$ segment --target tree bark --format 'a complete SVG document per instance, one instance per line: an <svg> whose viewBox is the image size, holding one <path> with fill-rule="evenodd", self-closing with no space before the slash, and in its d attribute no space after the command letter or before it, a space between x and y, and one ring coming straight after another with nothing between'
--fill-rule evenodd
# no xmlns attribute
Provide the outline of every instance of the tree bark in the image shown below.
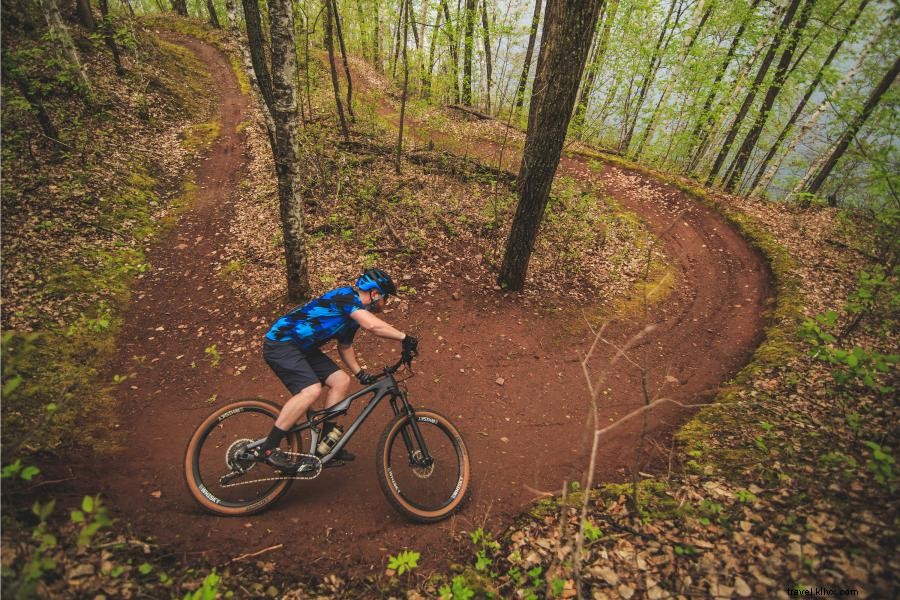
<svg viewBox="0 0 900 600"><path fill-rule="evenodd" d="M423 81L423 92L426 97L430 96L433 72L436 61L436 53L438 37L438 33L441 29L443 15L442 10L437 9L435 19L436 19L429 49L429 55L428 64L424 74L425 78Z"/></svg>
<svg viewBox="0 0 900 600"><path fill-rule="evenodd" d="M274 148L274 139L275 131L271 113L271 103L266 101L256 74L256 68L251 58L251 54L247 44L244 40L243 35L237 23L236 12L236 7L233 0L225 0L227 18L231 35L237 42L241 55L244 69L247 74L251 87L258 96L261 111L263 115L267 133L269 137L270 143ZM265 68L265 60L262 64Z"/></svg>
<svg viewBox="0 0 900 600"><path fill-rule="evenodd" d="M604 5L605 15L601 14L601 32L597 40L595 49L586 69L586 74L578 100L574 118L573 126L577 139L581 140L585 139L584 126L597 74L600 67L600 61L605 53L612 24L615 18L620 0L610 0L610 2Z"/></svg>
<svg viewBox="0 0 900 600"><path fill-rule="evenodd" d="M463 70L462 103L467 106L472 106L472 75L473 67L474 31L475 11L476 9L475 0L465 0L465 27L463 45L464 49L463 62Z"/></svg>
<svg viewBox="0 0 900 600"><path fill-rule="evenodd" d="M113 24L109 13L108 0L98 0L102 18L102 36L106 45L109 49L113 57L116 72L118 76L123 76L126 72L122 64L118 48L115 43L113 36Z"/></svg>
<svg viewBox="0 0 900 600"><path fill-rule="evenodd" d="M352 108L352 79L348 59L348 55L345 44L342 30L341 21L336 0L331 0L335 21L336 30L340 48L347 87L346 101L347 105L347 111L351 122L355 122L355 115Z"/></svg>
<svg viewBox="0 0 900 600"><path fill-rule="evenodd" d="M726 178L725 189L729 192L734 192L737 185L742 177L751 154L767 121L774 103L784 84L792 58L810 16L814 1L806 0L777 66L774 77L767 90L760 108L751 127L738 150Z"/></svg>
<svg viewBox="0 0 900 600"><path fill-rule="evenodd" d="M248 40L248 47L250 58L256 77L261 95L270 114L274 120L274 102L272 78L265 56L265 40L263 34L259 9L258 0L242 0Z"/></svg>
<svg viewBox="0 0 900 600"><path fill-rule="evenodd" d="M172 0L172 4L173 8L177 14L183 17L189 17L187 7L186 0Z"/></svg>
<svg viewBox="0 0 900 600"><path fill-rule="evenodd" d="M409 23L409 0L402 0L402 3L406 9L403 13L402 49L403 71L404 76L401 99L401 106L398 133L398 138L395 159L395 173L400 176L401 170L401 162L403 139L405 112L408 88L408 75L409 71L408 64L407 47Z"/></svg>
<svg viewBox="0 0 900 600"><path fill-rule="evenodd" d="M380 8L379 0L374 0L375 20L372 43L373 47L373 60L379 73L383 71L381 52L381 31Z"/></svg>
<svg viewBox="0 0 900 600"><path fill-rule="evenodd" d="M780 45L783 38L788 29L799 6L801 0L792 0L776 33L773 40L769 47L753 83L748 91L742 104L736 115L731 127L726 136L721 149L705 182L707 186L712 184L729 153L732 145L743 123L744 118L753 102L757 91L765 78L770 67L775 54Z"/></svg>
<svg viewBox="0 0 900 600"><path fill-rule="evenodd" d="M557 168L576 97L602 0L586 0L571 4L563 0L548 0L542 35L542 41L532 93L524 152L517 183L519 200L498 280L510 290L521 290L524 286L527 269L534 243L548 200L552 182Z"/></svg>
<svg viewBox="0 0 900 600"><path fill-rule="evenodd" d="M47 22L51 35L57 42L64 61L69 63L74 68L76 76L89 97L92 96L93 90L68 30L64 23L55 0L37 0Z"/></svg>
<svg viewBox="0 0 900 600"><path fill-rule="evenodd" d="M93 32L96 28L96 23L91 9L90 0L76 0L76 13L78 18L78 22L89 32Z"/></svg>
<svg viewBox="0 0 900 600"><path fill-rule="evenodd" d="M300 172L297 99L295 86L296 76L296 50L294 38L293 11L291 0L269 0L273 105L272 115L275 126L275 144L273 148L278 184L280 213L284 235L288 296L292 302L301 302L309 298L311 293L308 277L308 267L304 236L303 192Z"/></svg>
<svg viewBox="0 0 900 600"><path fill-rule="evenodd" d="M524 101L524 95L530 70L536 39L537 32L540 21L541 14L542 0L535 0L535 5L524 62L522 73L520 77L515 99L515 109L521 109Z"/></svg>
<svg viewBox="0 0 900 600"><path fill-rule="evenodd" d="M872 91L862 110L852 121L822 160L818 161L810 173L814 173L807 181L802 189L808 194L812 195L817 193L860 129L866 122L885 94L894 83L900 73L900 56L898 56L890 68L879 83Z"/></svg>
<svg viewBox="0 0 900 600"><path fill-rule="evenodd" d="M328 55L329 66L334 95L336 103L336 107L342 134L344 138L345 142L349 142L349 131L345 117L340 96L340 90L337 72L336 58L334 53L333 32L333 16L331 0L324 0L326 7L326 18L325 43Z"/></svg>
<svg viewBox="0 0 900 600"><path fill-rule="evenodd" d="M651 115L646 129L635 153L636 158L641 155L644 145L651 140L655 130L657 116L660 109L665 103L672 88L677 81L689 53L700 34L714 7L712 4L704 9L704 0L700 0L695 9L693 23L689 26L690 34L688 39L683 45L678 60L673 68L662 93ZM699 22L696 20L699 15Z"/></svg>
<svg viewBox="0 0 900 600"><path fill-rule="evenodd" d="M457 42L457 36L449 8L448 0L441 0L441 3L445 18L446 26L446 33L448 40L448 47L450 58L450 75L452 80L453 94L453 102L457 104L460 100L459 73L459 60Z"/></svg>
<svg viewBox="0 0 900 600"><path fill-rule="evenodd" d="M771 146L758 168L750 189L749 195L754 195L760 187L766 187L773 176L774 172L770 174L767 168L808 103L813 94L822 80L825 72L843 45L870 0L862 0L855 11L842 35L836 42L810 84L774 143Z"/></svg>
<svg viewBox="0 0 900 600"><path fill-rule="evenodd" d="M492 53L491 48L489 23L487 11L487 0L482 0L482 5L481 16L483 31L483 39L486 73L486 112L491 115L491 96L492 74Z"/></svg>
<svg viewBox="0 0 900 600"><path fill-rule="evenodd" d="M725 58L721 64L706 97L697 122L691 134L690 140L696 140L695 152L682 172L686 173L693 170L705 150L707 138L712 128L714 119L711 113L711 108L718 91L719 84L725 76L737 49L743 37L747 24L761 0L753 0L747 15L742 21L732 40Z"/></svg>
<svg viewBox="0 0 900 600"><path fill-rule="evenodd" d="M626 128L618 149L623 155L627 153L644 101L658 69L665 48L664 44L671 19L677 4L676 0L672 0L658 39L642 79L633 113L630 124L626 121ZM677 25L677 20L673 26Z"/></svg>
<svg viewBox="0 0 900 600"><path fill-rule="evenodd" d="M215 7L213 0L206 0L206 4L209 15L209 22L212 27L216 29L220 29L221 27Z"/></svg>

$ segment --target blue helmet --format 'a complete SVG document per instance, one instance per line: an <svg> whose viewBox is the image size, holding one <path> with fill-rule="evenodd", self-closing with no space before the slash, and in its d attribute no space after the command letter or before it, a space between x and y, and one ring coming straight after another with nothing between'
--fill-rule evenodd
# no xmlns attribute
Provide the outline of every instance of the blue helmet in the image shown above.
<svg viewBox="0 0 900 600"><path fill-rule="evenodd" d="M377 268L367 268L360 276L357 280L356 285L360 290L367 291L373 289L377 289L385 296L395 295L397 291L396 287L388 274Z"/></svg>

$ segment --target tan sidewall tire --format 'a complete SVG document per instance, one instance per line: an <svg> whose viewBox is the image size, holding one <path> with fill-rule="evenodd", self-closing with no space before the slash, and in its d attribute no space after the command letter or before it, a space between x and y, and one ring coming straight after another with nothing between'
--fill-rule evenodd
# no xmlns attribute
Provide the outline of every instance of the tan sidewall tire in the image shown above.
<svg viewBox="0 0 900 600"><path fill-rule="evenodd" d="M409 519L419 522L428 523L436 522L444 519L451 515L462 503L467 496L471 475L469 455L464 441L456 427L444 416L432 410L416 410L416 418L420 421L423 417L437 420L458 442L461 450L460 465L462 483L458 494L450 504L436 511L424 511L413 506L399 496L389 481L387 466L389 461L390 443L393 438L399 435L399 430L407 420L407 415L399 415L390 422L384 431L379 442L376 459L379 482L385 495L394 508Z"/></svg>
<svg viewBox="0 0 900 600"><path fill-rule="evenodd" d="M235 401L218 409L211 414L197 427L188 443L185 453L183 468L185 480L190 494L204 509L214 514L224 516L236 516L254 514L265 509L287 491L293 481L289 479L283 481L277 485L264 497L260 503L245 507L225 507L214 502L205 496L198 487L197 478L193 472L193 458L208 429L221 415L238 408L247 407L254 407L262 409L272 414L273 423L281 409L278 404L264 399L254 398ZM290 434L287 439L291 452L298 452L299 444L299 437L295 434Z"/></svg>

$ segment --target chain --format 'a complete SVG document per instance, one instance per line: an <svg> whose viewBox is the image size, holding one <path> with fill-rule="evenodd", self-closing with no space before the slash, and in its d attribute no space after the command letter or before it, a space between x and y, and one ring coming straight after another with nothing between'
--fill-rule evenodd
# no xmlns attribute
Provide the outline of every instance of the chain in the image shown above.
<svg viewBox="0 0 900 600"><path fill-rule="evenodd" d="M294 480L307 480L316 478L322 472L322 461L315 455L286 451L282 451L287 455L301 457L308 457L316 460L316 467L315 471L309 473L303 474L298 473L291 476L282 476L261 478L245 481L241 481L233 483L219 484L223 488L239 486L271 481ZM233 471L223 476L225 478L234 475L241 475L242 471Z"/></svg>

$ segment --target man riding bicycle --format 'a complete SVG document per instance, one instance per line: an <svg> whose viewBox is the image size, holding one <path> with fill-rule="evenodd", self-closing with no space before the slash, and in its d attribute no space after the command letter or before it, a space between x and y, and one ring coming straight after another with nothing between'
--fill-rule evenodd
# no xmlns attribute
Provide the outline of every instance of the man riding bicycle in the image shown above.
<svg viewBox="0 0 900 600"><path fill-rule="evenodd" d="M367 385L375 381L376 376L363 370L357 361L352 344L359 327L383 338L401 341L404 351L416 351L417 339L400 331L373 314L382 312L390 296L396 295L396 287L388 274L376 267L365 270L357 279L355 288L350 286L336 288L279 318L265 336L262 357L292 394L281 410L266 440L256 451L260 459L277 468L289 472L299 470L304 463L294 461L278 448L288 431L298 422L319 396L324 386L328 388L324 407L329 408L340 402L348 393L351 379L319 348L332 339L338 340L338 355L361 384ZM323 425L322 437L327 436L336 424L327 420ZM354 456L343 449L335 458L344 461L353 460Z"/></svg>

